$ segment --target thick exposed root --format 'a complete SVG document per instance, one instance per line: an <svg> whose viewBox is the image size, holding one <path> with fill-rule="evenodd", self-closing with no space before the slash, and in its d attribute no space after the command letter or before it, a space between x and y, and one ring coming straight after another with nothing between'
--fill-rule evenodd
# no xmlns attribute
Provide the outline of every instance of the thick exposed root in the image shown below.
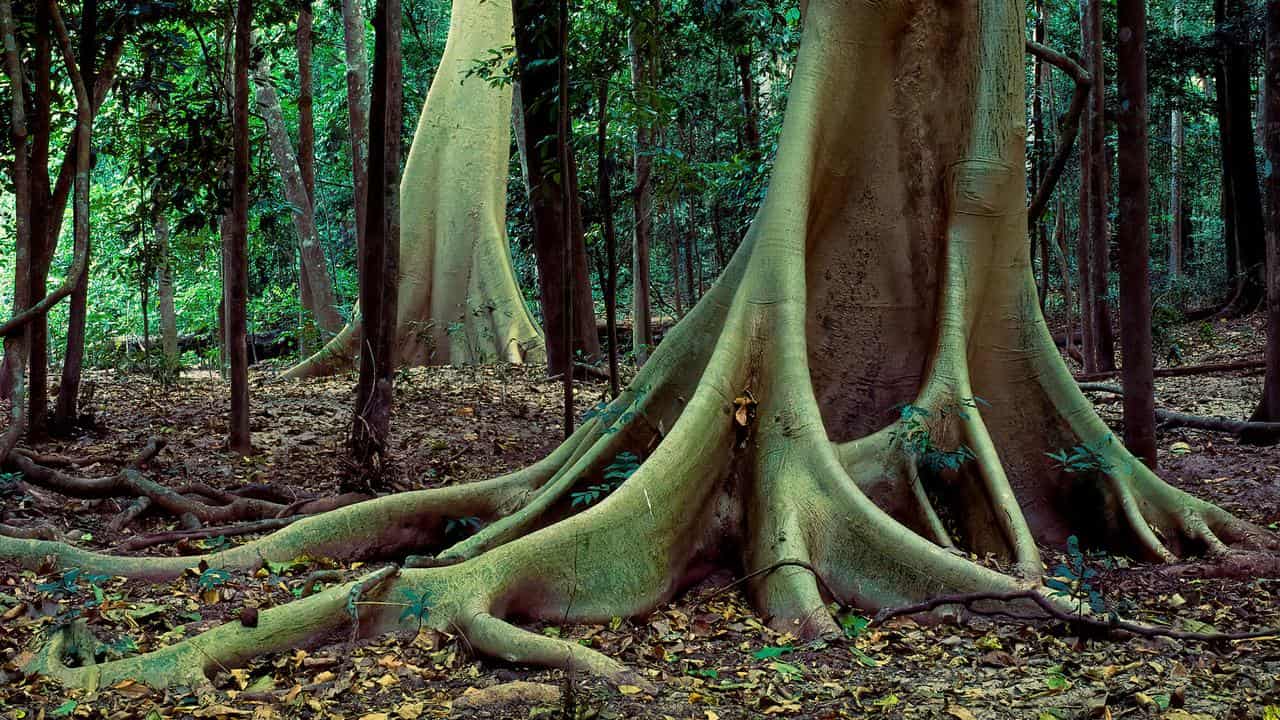
<svg viewBox="0 0 1280 720"><path fill-rule="evenodd" d="M419 491L382 497L302 519L277 532L250 543L202 556L172 557L133 557L101 554L64 543L0 535L0 556L21 561L33 567L76 567L95 574L162 580L180 576L186 569L202 562L211 567L233 570L251 570L262 566L266 561L285 562L302 556L325 557L346 560L367 560L429 550L443 539L448 521L471 517L489 521L514 511L556 471L574 449L567 443L542 461L520 471L492 480L463 486Z"/></svg>

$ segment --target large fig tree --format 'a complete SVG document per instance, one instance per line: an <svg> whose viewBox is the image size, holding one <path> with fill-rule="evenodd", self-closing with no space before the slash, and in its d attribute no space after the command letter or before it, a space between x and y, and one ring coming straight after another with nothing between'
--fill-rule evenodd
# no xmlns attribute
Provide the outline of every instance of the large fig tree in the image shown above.
<svg viewBox="0 0 1280 720"><path fill-rule="evenodd" d="M240 570L304 554L365 560L426 555L431 565L365 578L262 613L254 629L232 623L154 652L87 668L65 667L56 640L35 666L70 683L107 685L126 677L159 685L193 681L253 654L291 648L352 625L348 602L356 590L361 633L397 628L403 594L431 598L426 624L465 635L472 648L512 661L561 666L636 682L621 665L594 650L519 628L511 618L587 621L644 614L720 566L751 577L748 596L771 625L804 637L836 629L826 605L833 599L874 610L956 592L1000 592L1037 586L1043 572L1037 545L1062 542L1071 535L1152 561L1248 541L1260 531L1162 481L1118 444L1072 381L1040 314L1028 253L1024 200L1023 7L1021 0L810 0L771 187L755 223L720 280L662 343L629 388L540 463L491 481L379 498L306 519L258 541L204 557L209 566ZM34 559L49 557L96 572L157 578L175 577L199 558L112 557L49 542L2 539L0 553ZM444 542L449 519L475 516L486 524L456 545ZM999 564L971 562L969 553L1005 559ZM1050 456L1064 452L1077 458L1065 469Z"/></svg>

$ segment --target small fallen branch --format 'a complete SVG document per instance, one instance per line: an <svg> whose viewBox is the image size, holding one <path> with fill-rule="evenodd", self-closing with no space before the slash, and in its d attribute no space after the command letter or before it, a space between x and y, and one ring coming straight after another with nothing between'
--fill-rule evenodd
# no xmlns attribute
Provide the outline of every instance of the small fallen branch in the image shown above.
<svg viewBox="0 0 1280 720"><path fill-rule="evenodd" d="M1161 637L1196 642L1217 642L1280 638L1280 629L1275 628L1263 630L1232 633L1214 632L1207 633L1187 631L1133 623L1112 616L1105 620L1071 612L1061 607L1039 590L1021 590L1003 593L971 593L938 596L921 603L878 611L871 624L882 624L892 618L923 613L948 605L958 605L975 614L1009 616L1007 612L974 607L979 603L994 603L1007 604L1028 601L1035 604L1044 614L1044 619L1056 620L1075 628L1080 628L1107 635L1123 634L1149 638ZM1029 620L1034 618L1023 616L1014 616Z"/></svg>
<svg viewBox="0 0 1280 720"><path fill-rule="evenodd" d="M834 598L838 597L819 572L808 562L797 560L782 560L751 572L715 590L706 599L712 599L750 580L785 567L797 567L806 570L813 575L827 595Z"/></svg>
<svg viewBox="0 0 1280 720"><path fill-rule="evenodd" d="M13 450L7 464L22 472L27 483L73 497L85 499L132 498L133 502L114 518L109 526L116 530L123 529L151 508L162 510L177 518L185 531L198 531L206 524L224 526L236 523L288 518L319 513L369 499L367 494L350 493L328 497L312 497L294 500L277 490L273 491L258 485L227 491L214 488L201 483L191 483L177 489L167 487L144 476L140 470L166 446L163 439L153 438L129 464L114 475L91 478L78 477L40 463L40 456L22 448ZM276 502L262 497L273 497L291 502Z"/></svg>
<svg viewBox="0 0 1280 720"><path fill-rule="evenodd" d="M116 551L129 552L160 545L221 536L228 537L278 530L308 516L304 514L281 518L270 518L231 525L208 527L192 530L183 530L150 534L131 538L121 543L116 547Z"/></svg>
<svg viewBox="0 0 1280 720"><path fill-rule="evenodd" d="M1156 408L1155 415L1162 427L1169 428L1184 427L1208 431L1235 434L1250 432L1280 435L1280 422L1241 421L1223 418L1194 415L1165 410ZM1103 392L1123 396L1123 388L1117 385L1102 383L1087 383L1079 383L1081 391Z"/></svg>

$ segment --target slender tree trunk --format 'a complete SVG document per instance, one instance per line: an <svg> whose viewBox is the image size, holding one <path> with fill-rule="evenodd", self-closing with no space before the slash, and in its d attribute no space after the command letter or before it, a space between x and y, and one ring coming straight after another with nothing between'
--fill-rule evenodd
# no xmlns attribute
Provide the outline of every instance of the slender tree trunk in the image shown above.
<svg viewBox="0 0 1280 720"><path fill-rule="evenodd" d="M360 291L363 344L360 353L360 372L351 438L352 455L364 484L374 491L385 489L387 453L394 388L399 247L398 184L401 113L400 0L377 0L374 19L375 47L369 134L370 145L367 220L360 252Z"/></svg>
<svg viewBox="0 0 1280 720"><path fill-rule="evenodd" d="M165 205L162 199L157 201L154 211L153 225L159 257L158 278L158 300L161 330L161 344L164 361L164 367L168 370L177 370L180 360L178 342L172 261L169 226L165 210Z"/></svg>
<svg viewBox="0 0 1280 720"><path fill-rule="evenodd" d="M570 280L563 285L561 306L564 314L562 349L567 365L562 373L563 393L563 416L562 421L564 436L567 440L574 433L575 419L573 356L575 344L575 291L576 271L590 272L585 266L586 254L582 253L583 268L575 267L575 251L579 245L585 250L585 239L575 243L575 229L579 238L584 238L583 231L575 226L575 219L581 224L581 216L576 212L565 212L560 216L562 257L569 263L565 275ZM568 56L569 19L567 0L559 0L556 29L557 33L557 151L557 171L561 180L559 184L561 207L576 210L576 168L571 164ZM591 334L595 334L594 312L591 312ZM590 296L588 279L588 301Z"/></svg>
<svg viewBox="0 0 1280 720"><path fill-rule="evenodd" d="M759 152L760 141L759 120L759 103L753 67L753 57L750 49L746 48L738 52L735 56L735 63L737 71L743 112L743 138L745 146L744 150L749 153Z"/></svg>
<svg viewBox="0 0 1280 720"><path fill-rule="evenodd" d="M1224 307L1230 305L1236 294L1239 271L1237 254L1238 238L1236 203L1234 196L1234 160L1231 145L1232 140L1229 128L1226 96L1225 63L1220 60L1215 67L1215 107L1218 119L1219 141L1221 168L1221 216L1223 220L1223 235L1225 247L1225 263L1229 290ZM1215 8L1219 26L1225 22L1225 0L1215 0Z"/></svg>
<svg viewBox="0 0 1280 720"><path fill-rule="evenodd" d="M1052 147L1046 142L1044 115L1046 90L1051 88L1043 59L1038 54L1034 60L1034 86L1032 119L1033 123L1034 151L1032 155L1033 183L1032 197L1044 180L1045 156L1046 148ZM1049 287L1050 260L1048 230L1043 221L1036 219L1032 242L1039 245L1041 261L1039 290L1038 294L1042 313L1046 305ZM1036 17L1034 31L1035 41L1043 45L1046 39L1046 22L1043 0L1035 0ZM1033 245L1032 252L1033 267L1036 252ZM1048 95L1051 106L1053 101L1051 91Z"/></svg>
<svg viewBox="0 0 1280 720"><path fill-rule="evenodd" d="M1266 314L1267 323L1266 364L1263 397L1250 420L1273 422L1280 420L1280 178L1275 171L1264 174L1264 186L1266 197L1266 247L1267 281ZM1266 166L1272 168L1280 167L1280 0L1268 0L1266 4L1266 28L1264 85L1266 101L1262 119L1264 130L1264 154ZM1250 433L1241 436L1245 442L1276 442L1275 434L1264 437Z"/></svg>
<svg viewBox="0 0 1280 720"><path fill-rule="evenodd" d="M1081 359L1084 371L1088 373L1097 372L1096 356L1093 351L1095 344L1095 317L1094 309L1095 295L1092 288L1091 253L1093 226L1091 221L1093 200L1092 189L1092 172L1094 123L1092 117L1095 96L1100 92L1101 79L1092 75L1091 30L1091 0L1080 0L1081 54L1083 64L1090 72L1093 79L1090 95L1080 130L1080 166L1078 235L1076 249L1076 256L1079 281L1079 299L1081 334Z"/></svg>
<svg viewBox="0 0 1280 720"><path fill-rule="evenodd" d="M685 276L689 307L695 306L699 298L698 283L698 275L695 268L698 263L697 234L694 216L694 201L690 198L685 200L685 207L687 214L685 221L683 234L685 238L684 249Z"/></svg>
<svg viewBox="0 0 1280 720"><path fill-rule="evenodd" d="M1114 369L1114 346L1110 306L1108 301L1110 250L1108 220L1110 167L1107 157L1105 137L1105 66L1103 56L1104 43L1101 0L1089 0L1089 43L1090 73L1093 78L1094 95L1089 117L1091 126L1090 191L1090 229L1089 264L1090 278L1089 289L1092 295L1093 354L1095 365L1100 371Z"/></svg>
<svg viewBox="0 0 1280 720"><path fill-rule="evenodd" d="M247 230L249 199L250 150L249 143L249 72L253 0L238 0L235 24L235 50L233 72L233 138L232 207L223 248L226 343L230 372L229 450L246 455L252 452L250 435L246 306L248 293Z"/></svg>
<svg viewBox="0 0 1280 720"><path fill-rule="evenodd" d="M514 0L517 56L521 71L521 95L529 176L532 189L531 204L548 359L548 373L554 376L571 371L576 353L587 359L599 358L599 348L579 206L577 199L576 167L570 143L561 150L558 93L559 78L558 47L554 18L530 0ZM565 293L573 293L572 313L566 312ZM573 338L573 352L566 352L565 337ZM573 236L568 248L564 240L566 226ZM563 154L568 173L557 172Z"/></svg>
<svg viewBox="0 0 1280 720"><path fill-rule="evenodd" d="M31 187L28 181L28 131L25 114L24 83L10 0L0 0L0 38L3 44L5 73L10 87L11 107L9 130L13 153L12 174L16 220L15 234L14 297L13 314L18 315L30 305L30 276L32 248L31 223ZM25 377L31 324L3 337L4 357L4 376L2 381L11 402L8 426L0 438L0 465L25 433L27 422Z"/></svg>
<svg viewBox="0 0 1280 720"><path fill-rule="evenodd" d="M298 104L299 126L298 165L307 196L313 206L315 202L315 174L314 170L315 154L314 96L312 62L313 60L313 42L312 38L314 21L313 0L300 0L301 4L299 12L295 43L298 66Z"/></svg>
<svg viewBox="0 0 1280 720"><path fill-rule="evenodd" d="M1059 256L1061 267L1062 286L1066 340L1064 348L1068 357L1072 357L1072 352L1076 345L1076 336L1075 319L1073 315L1073 295L1067 238L1066 203L1059 196L1055 212L1055 241Z"/></svg>
<svg viewBox="0 0 1280 720"><path fill-rule="evenodd" d="M302 303L321 329L330 334L338 333L345 325L336 308L336 300L328 273L326 260L316 227L313 207L300 160L301 156L295 155L285 124L280 100L271 80L269 70L264 62L258 66L256 77L256 95L258 107L264 119L273 156L280 175L286 198L292 207L291 218L298 241L303 292Z"/></svg>
<svg viewBox="0 0 1280 720"><path fill-rule="evenodd" d="M597 145L598 189L606 251L605 270L605 281L603 291L606 314L607 346L611 398L616 398L620 391L620 382L618 360L617 315L617 244L613 215L614 211L611 188L611 160L608 153L607 139L608 127L609 80L607 76L598 80L597 107Z"/></svg>
<svg viewBox="0 0 1280 720"><path fill-rule="evenodd" d="M1168 265L1170 275L1175 278L1184 276L1184 249L1183 222L1184 205L1183 194L1183 159L1185 140L1185 130L1183 124L1183 115L1181 109L1175 108L1171 114L1171 141L1169 250ZM1176 38L1180 33L1181 16L1180 3L1175 0L1174 5L1173 34Z"/></svg>
<svg viewBox="0 0 1280 720"><path fill-rule="evenodd" d="M1251 94L1252 76L1250 68L1252 52L1247 38L1237 37L1248 24L1248 7L1244 0L1219 0L1216 8L1222 12L1219 37L1223 44L1221 124L1224 129L1224 157L1229 158L1225 168L1230 185L1230 212L1235 241L1231 247L1235 253L1234 296L1223 313L1233 317L1250 313L1261 304L1265 296L1265 235L1255 153Z"/></svg>
<svg viewBox="0 0 1280 720"><path fill-rule="evenodd" d="M30 299L33 305L44 299L47 293L47 279L52 260L56 235L50 228L52 220L50 179L48 170L50 145L52 92L51 71L53 29L48 2L37 0L34 4L34 61L31 68L34 80L31 108L31 142L29 162L31 210L31 254ZM38 437L47 431L48 417L48 316L42 314L31 322L29 334L28 387L28 432Z"/></svg>
<svg viewBox="0 0 1280 720"><path fill-rule="evenodd" d="M298 66L298 96L297 105L299 129L297 161L309 204L313 211L314 220L315 192L314 165L315 151L313 61L313 38L314 15L312 0L300 0L295 46ZM305 309L311 309L314 318L313 297L306 260L300 246L298 269L299 297L301 306ZM306 354L309 339L314 333L307 319L303 316L300 320L299 346L300 354Z"/></svg>
<svg viewBox="0 0 1280 720"><path fill-rule="evenodd" d="M668 255L672 284L672 294L674 310L677 320L684 315L684 305L682 297L682 283L680 239L681 235L677 229L675 214L675 199L670 199L665 202L667 222L666 232L668 237Z"/></svg>
<svg viewBox="0 0 1280 720"><path fill-rule="evenodd" d="M363 0L342 0L342 9L346 66L346 78L357 241L359 245L359 235L365 231L368 194L369 121L370 101L368 86L369 69L363 10Z"/></svg>
<svg viewBox="0 0 1280 720"><path fill-rule="evenodd" d="M31 152L32 235L31 290L32 307L48 302L49 296L47 281L61 231L65 210L72 196L77 164L78 148L74 129L69 139L56 181L51 190L48 169L50 134L49 53L52 31L46 27L44 38L36 38L35 127ZM30 428L35 435L46 430L48 353L47 315L40 311L32 319L33 326L29 332L29 402L33 418ZM118 27L105 52L101 71L96 74L92 97L92 114L96 113L111 88L125 44L126 32ZM48 23L48 4L43 1L35 3L37 24ZM71 329L83 324L72 322ZM87 301L87 292L80 300Z"/></svg>
<svg viewBox="0 0 1280 720"><path fill-rule="evenodd" d="M74 231L86 256L82 271L71 296L65 350L58 397L55 412L55 424L64 430L76 423L85 347L90 256L90 168L92 125L94 114L93 102L88 89L94 87L94 70L97 52L98 15L97 0L85 0L83 11L78 68L72 75L78 74L80 87L76 87L77 101L77 130L76 134L77 160L75 189L73 201ZM56 0L49 0L57 18ZM69 46L64 48L64 54L70 57ZM50 246L56 242L51 235Z"/></svg>
<svg viewBox="0 0 1280 720"><path fill-rule="evenodd" d="M1156 464L1156 446L1149 259L1149 172L1147 160L1146 0L1119 0L1117 7L1117 44L1119 101L1118 126L1119 205L1118 232L1120 271L1120 302L1124 400L1123 406L1125 443L1128 449L1153 469Z"/></svg>
<svg viewBox="0 0 1280 720"><path fill-rule="evenodd" d="M642 122L637 124L635 135L634 171L635 179L632 273L632 326L633 354L637 365L643 365L654 346L652 328L650 253L653 227L653 194L652 159L654 130ZM633 101L638 104L652 92L654 79L652 71L654 45L649 28L641 28L636 21L630 28L628 38L630 55Z"/></svg>

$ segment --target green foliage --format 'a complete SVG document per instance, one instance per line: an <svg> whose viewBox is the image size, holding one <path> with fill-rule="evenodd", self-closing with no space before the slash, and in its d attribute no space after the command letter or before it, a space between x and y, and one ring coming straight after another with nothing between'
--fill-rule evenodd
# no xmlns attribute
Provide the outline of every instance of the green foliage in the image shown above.
<svg viewBox="0 0 1280 720"><path fill-rule="evenodd" d="M199 575L197 579L197 584L200 590L205 591L214 590L230 581L231 575L228 571L217 568L210 567L203 570Z"/></svg>
<svg viewBox="0 0 1280 720"><path fill-rule="evenodd" d="M1096 585L1100 573L1091 565L1098 564L1111 568L1111 560L1104 555L1093 553L1087 554L1081 550L1078 538L1073 535L1068 538L1066 562L1055 566L1050 577L1046 578L1044 582L1054 596L1068 598L1076 603L1078 613L1083 614L1086 608L1094 614L1108 613L1108 607Z"/></svg>
<svg viewBox="0 0 1280 720"><path fill-rule="evenodd" d="M1045 454L1063 471L1076 474L1101 473L1107 473L1112 469L1110 463L1102 454L1102 449L1114 442L1114 436L1108 434L1092 444L1083 444Z"/></svg>
<svg viewBox="0 0 1280 720"><path fill-rule="evenodd" d="M625 451L618 454L615 458L605 469L603 477L604 482L587 486L584 490L576 491L571 493L571 507L590 506L620 487L627 479L639 469L642 463L641 459L633 453Z"/></svg>
<svg viewBox="0 0 1280 720"><path fill-rule="evenodd" d="M481 528L483 524L479 517L472 516L452 518L447 519L445 525L445 534L446 538L462 538L473 534Z"/></svg>
<svg viewBox="0 0 1280 720"><path fill-rule="evenodd" d="M47 583L40 583L36 585L36 590L41 593L47 594L55 598L74 596L81 591L81 582L85 583L98 596L98 601L101 602L102 584L108 580L109 576L98 574L84 573L80 568L71 568L64 571L57 580Z"/></svg>
<svg viewBox="0 0 1280 720"><path fill-rule="evenodd" d="M935 441L938 428L934 425L944 421L949 414L954 414L958 417L967 418L966 408L976 408L977 403L986 403L979 398L967 398L955 406L945 407L936 414L926 408L909 404L901 406L898 426L893 431L891 442L899 443L904 452L918 461L923 468L931 472L954 471L976 458L972 450L963 444L953 449L940 448Z"/></svg>
<svg viewBox="0 0 1280 720"><path fill-rule="evenodd" d="M429 618L432 607L431 602L433 596L431 592L426 590L416 594L408 590L402 590L402 597L407 601L406 606L399 617L399 622L404 622L409 619L416 619L419 630Z"/></svg>

